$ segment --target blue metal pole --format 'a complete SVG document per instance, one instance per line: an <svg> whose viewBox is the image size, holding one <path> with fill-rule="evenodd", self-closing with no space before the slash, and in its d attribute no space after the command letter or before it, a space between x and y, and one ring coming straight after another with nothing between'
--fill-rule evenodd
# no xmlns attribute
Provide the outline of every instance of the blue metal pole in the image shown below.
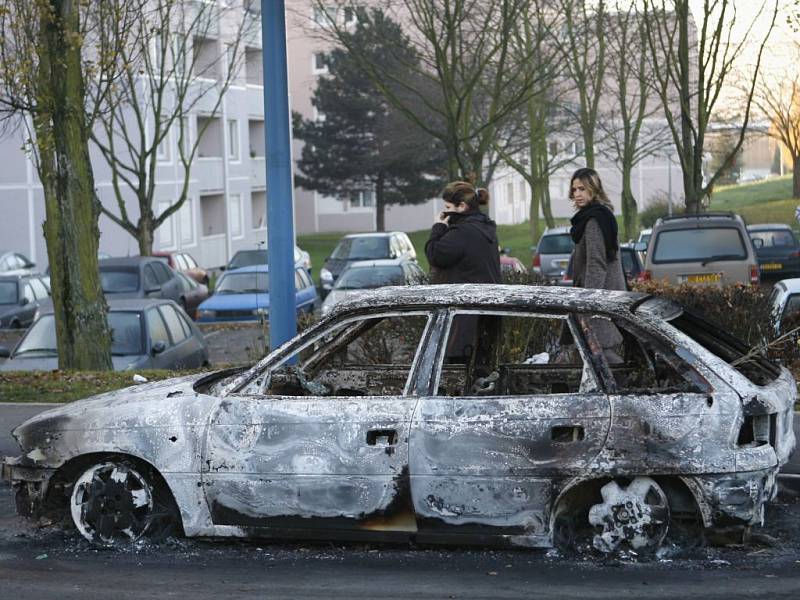
<svg viewBox="0 0 800 600"><path fill-rule="evenodd" d="M270 345L273 350L296 335L296 311L293 252L294 238L290 111L289 107L285 13L285 0L261 0L262 20L263 85L265 129L268 247L270 305L269 310Z"/></svg>

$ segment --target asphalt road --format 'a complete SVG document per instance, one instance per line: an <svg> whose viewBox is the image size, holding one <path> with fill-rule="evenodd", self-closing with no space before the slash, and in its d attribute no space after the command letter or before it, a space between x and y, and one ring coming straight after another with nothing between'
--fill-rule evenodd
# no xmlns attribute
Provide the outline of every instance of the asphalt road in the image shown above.
<svg viewBox="0 0 800 600"><path fill-rule="evenodd" d="M651 600L702 597L706 600L741 598L800 598L800 500L786 496L768 507L766 545L669 549L657 558L642 558L631 555L609 559L594 556L564 557L553 551L516 551L351 544L252 542L212 542L200 540L172 540L160 546L143 545L132 550L97 550L73 532L53 526L43 527L15 515L12 490L0 483L0 599L107 599L190 598L198 600L224 598L293 599L297 598L390 599L506 599L517 598L586 599L647 598ZM47 407L0 404L0 454L18 452L8 432L14 424Z"/></svg>

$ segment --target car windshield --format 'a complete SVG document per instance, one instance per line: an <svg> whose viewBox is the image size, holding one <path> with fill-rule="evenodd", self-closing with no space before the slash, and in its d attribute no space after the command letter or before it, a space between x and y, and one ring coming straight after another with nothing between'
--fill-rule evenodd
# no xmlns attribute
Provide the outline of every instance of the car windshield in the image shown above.
<svg viewBox="0 0 800 600"><path fill-rule="evenodd" d="M376 259L389 257L388 237L356 237L354 238L344 238L339 242L331 256L332 259L355 260Z"/></svg>
<svg viewBox="0 0 800 600"><path fill-rule="evenodd" d="M784 229L774 230L750 231L749 236L755 241L760 239L760 243L755 243L756 248L783 248L792 249L797 246L797 241L792 232Z"/></svg>
<svg viewBox="0 0 800 600"><path fill-rule="evenodd" d="M641 234L638 241L641 243L645 243L646 245L649 241L651 236L651 233L647 233L645 234Z"/></svg>
<svg viewBox="0 0 800 600"><path fill-rule="evenodd" d="M0 281L0 304L16 304L18 300L17 295L17 285L15 281Z"/></svg>
<svg viewBox="0 0 800 600"><path fill-rule="evenodd" d="M267 264L268 254L267 250L249 250L245 251L238 251L228 265L228 269L236 269L249 266L265 265Z"/></svg>
<svg viewBox="0 0 800 600"><path fill-rule="evenodd" d="M111 330L112 340L111 351L114 356L143 354L142 347L141 324L141 314L137 312L119 311L108 312L108 323ZM54 316L50 313L39 318L33 325L14 353L14 357L22 355L30 356L39 355L56 355L57 351Z"/></svg>
<svg viewBox="0 0 800 600"><path fill-rule="evenodd" d="M698 228L667 230L659 232L656 237L652 263L689 262L700 262L712 260L730 261L735 260L743 260L747 258L747 251L739 229L731 227Z"/></svg>
<svg viewBox="0 0 800 600"><path fill-rule="evenodd" d="M215 294L225 294L248 293L267 292L269 279L268 273L262 272L249 272L245 273L229 272L223 276L217 285Z"/></svg>
<svg viewBox="0 0 800 600"><path fill-rule="evenodd" d="M401 266L380 266L378 267L363 267L351 268L345 271L337 281L333 288L341 290L350 289L364 289L375 288L394 285L405 285L403 272Z"/></svg>
<svg viewBox="0 0 800 600"><path fill-rule="evenodd" d="M540 254L570 254L574 247L574 242L569 234L559 234L555 235L546 235L542 237L536 251Z"/></svg>
<svg viewBox="0 0 800 600"><path fill-rule="evenodd" d="M103 292L108 293L117 293L134 292L139 289L139 273L138 269L117 269L101 268L100 272L101 286Z"/></svg>

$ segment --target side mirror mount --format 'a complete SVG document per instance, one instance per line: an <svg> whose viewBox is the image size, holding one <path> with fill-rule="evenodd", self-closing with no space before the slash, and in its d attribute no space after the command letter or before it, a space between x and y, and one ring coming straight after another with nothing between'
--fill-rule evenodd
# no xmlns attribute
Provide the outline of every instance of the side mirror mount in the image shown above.
<svg viewBox="0 0 800 600"><path fill-rule="evenodd" d="M227 267L228 266L224 265L219 267L220 271L226 271Z"/></svg>
<svg viewBox="0 0 800 600"><path fill-rule="evenodd" d="M9 358L11 354L11 350L8 346L2 345L0 345L0 358Z"/></svg>
<svg viewBox="0 0 800 600"><path fill-rule="evenodd" d="M36 265L36 263L32 262L28 261L30 262L27 262L24 268L29 269L31 269L35 267Z"/></svg>
<svg viewBox="0 0 800 600"><path fill-rule="evenodd" d="M150 294L154 293L159 292L162 290L162 286L156 286L154 287L146 288L145 291L146 294Z"/></svg>
<svg viewBox="0 0 800 600"><path fill-rule="evenodd" d="M19 302L20 306L24 306L28 305L30 301L29 298L25 297L22 297Z"/></svg>
<svg viewBox="0 0 800 600"><path fill-rule="evenodd" d="M163 352L166 348L166 344L164 341L160 340L154 343L151 350L151 355L155 356Z"/></svg>

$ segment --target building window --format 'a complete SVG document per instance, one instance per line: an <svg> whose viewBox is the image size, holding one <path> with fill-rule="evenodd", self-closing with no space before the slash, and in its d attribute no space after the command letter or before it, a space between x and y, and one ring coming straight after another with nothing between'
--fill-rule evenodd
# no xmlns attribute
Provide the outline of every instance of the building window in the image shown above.
<svg viewBox="0 0 800 600"><path fill-rule="evenodd" d="M190 245L194 243L194 225L193 204L191 198L187 198L179 211L180 233L182 245Z"/></svg>
<svg viewBox="0 0 800 600"><path fill-rule="evenodd" d="M200 212L202 227L202 235L206 237L218 235L224 235L226 230L225 223L225 207L224 196L221 194L214 194L200 196Z"/></svg>
<svg viewBox="0 0 800 600"><path fill-rule="evenodd" d="M222 131L221 119L217 117L211 117L197 116L197 128L199 137L198 152L198 157L203 158L216 157L220 158L223 156Z"/></svg>
<svg viewBox="0 0 800 600"><path fill-rule="evenodd" d="M229 198L230 231L232 237L236 238L244 236L243 235L241 201L241 194L231 194Z"/></svg>
<svg viewBox="0 0 800 600"><path fill-rule="evenodd" d="M228 120L228 158L232 161L240 161L240 156L239 124L238 120Z"/></svg>
<svg viewBox="0 0 800 600"><path fill-rule="evenodd" d="M175 242L174 229L174 220L171 215L158 229L158 235L159 245L162 247L173 247ZM158 202L158 215L160 216L170 208L171 205L168 201Z"/></svg>
<svg viewBox="0 0 800 600"><path fill-rule="evenodd" d="M355 8L348 6L343 8L344 22L345 25L352 25L356 23L357 18Z"/></svg>
<svg viewBox="0 0 800 600"><path fill-rule="evenodd" d="M156 151L156 158L159 163L170 163L172 160L171 150L172 140L171 130L168 130L164 135L161 141L157 146Z"/></svg>
<svg viewBox="0 0 800 600"><path fill-rule="evenodd" d="M374 192L371 190L364 190L351 194L350 199L350 206L354 208L374 207Z"/></svg>
<svg viewBox="0 0 800 600"><path fill-rule="evenodd" d="M314 74L322 74L328 72L327 59L325 52L318 52L313 54L313 59L312 70Z"/></svg>
<svg viewBox="0 0 800 600"><path fill-rule="evenodd" d="M251 225L254 230L262 230L267 228L266 220L266 204L267 200L265 191L251 192Z"/></svg>
<svg viewBox="0 0 800 600"><path fill-rule="evenodd" d="M264 121L259 119L259 120L248 120L249 153L251 158L263 158L265 155L265 138Z"/></svg>
<svg viewBox="0 0 800 600"><path fill-rule="evenodd" d="M554 156L558 155L559 149L559 145L557 141L551 141L549 145L549 155Z"/></svg>
<svg viewBox="0 0 800 600"><path fill-rule="evenodd" d="M315 105L313 108L313 120L318 123L324 122L326 120L326 116L324 112L319 111L317 107Z"/></svg>
<svg viewBox="0 0 800 600"><path fill-rule="evenodd" d="M315 26L325 27L336 21L337 11L337 7L329 5L325 6L321 6L315 5L313 8L313 22Z"/></svg>
<svg viewBox="0 0 800 600"><path fill-rule="evenodd" d="M245 77L247 85L263 86L263 69L262 52L260 48L247 47L249 48L245 48Z"/></svg>

